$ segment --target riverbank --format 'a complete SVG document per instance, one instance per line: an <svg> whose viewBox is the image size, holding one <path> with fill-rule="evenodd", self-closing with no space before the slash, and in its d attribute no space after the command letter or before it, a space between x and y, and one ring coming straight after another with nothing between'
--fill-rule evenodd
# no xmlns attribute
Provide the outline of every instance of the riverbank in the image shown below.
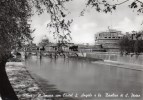
<svg viewBox="0 0 143 100"><path fill-rule="evenodd" d="M106 65L110 66L123 68L128 69L136 70L141 71L143 71L143 65L141 65L134 63L135 64L127 62L126 63L124 62L115 61L111 60L105 60L104 58L102 59L99 57L95 58L91 57L87 57L75 56L69 56L69 58L73 58L78 60L82 60L89 61L95 64Z"/></svg>
<svg viewBox="0 0 143 100"><path fill-rule="evenodd" d="M54 85L48 84L47 83L45 80L38 76L29 72L26 68L24 64L25 63L19 62L8 62L6 65L6 71L7 73L12 86L19 99L20 100L75 100L75 99L67 97L63 97L63 94L67 92L62 92L58 90L55 87L54 89ZM61 97L50 97L51 95L55 96L56 95L61 95ZM2 100L1 98L0 96L0 100Z"/></svg>
<svg viewBox="0 0 143 100"><path fill-rule="evenodd" d="M123 63L115 61L107 60L103 60L105 61L99 61L91 62L95 64L106 65L110 66L123 68L128 69L140 71L143 71L143 65L131 64L127 63Z"/></svg>
<svg viewBox="0 0 143 100"><path fill-rule="evenodd" d="M143 54L137 55L131 55L133 54L125 55L120 55L120 53L110 52L90 52L92 53L87 53L86 56L87 57L99 59L103 59L104 61L117 62L118 63L131 65L134 64L132 65L137 65L142 66L143 64Z"/></svg>
<svg viewBox="0 0 143 100"><path fill-rule="evenodd" d="M46 96L44 92L40 89L38 84L36 82L31 76L22 62L8 62L6 65L6 69L8 76L13 88L14 88L14 90L16 93L19 99L20 100L45 100L46 98Z"/></svg>
<svg viewBox="0 0 143 100"><path fill-rule="evenodd" d="M120 55L120 53L116 52L118 53L114 52L96 52L91 53L87 53L86 56L86 57L98 59L102 59L104 61L99 62L101 61L94 62L92 63L103 65L107 65L116 67L120 67L122 68L136 70L143 71L143 54L137 55L131 55L133 54L127 55Z"/></svg>
<svg viewBox="0 0 143 100"><path fill-rule="evenodd" d="M69 56L69 58L73 58L79 60L94 61L104 61L101 59L93 58L89 57L85 57L77 56Z"/></svg>

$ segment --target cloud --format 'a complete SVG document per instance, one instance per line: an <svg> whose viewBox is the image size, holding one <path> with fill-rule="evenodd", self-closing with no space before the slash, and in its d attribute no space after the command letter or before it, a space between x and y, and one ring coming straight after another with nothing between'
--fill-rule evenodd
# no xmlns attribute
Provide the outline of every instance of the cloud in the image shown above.
<svg viewBox="0 0 143 100"><path fill-rule="evenodd" d="M123 32L129 32L134 31L138 31L142 29L143 29L143 25L142 27L141 23L143 20L141 17L142 16L138 16L134 18L134 20L129 19L131 18L126 17L120 22L117 24L115 28L122 31Z"/></svg>
<svg viewBox="0 0 143 100"><path fill-rule="evenodd" d="M83 24L77 23L76 23L73 25L71 31L72 29L72 33L71 33L73 40L73 42L78 43L93 43L94 42L94 38L95 30L97 26L97 24L92 22L86 23L88 22L84 23L81 23Z"/></svg>
<svg viewBox="0 0 143 100"><path fill-rule="evenodd" d="M54 42L55 41L52 35L53 34L50 34L48 29L47 28L47 24L51 21L49 20L45 21L42 25L39 25L35 24L36 29L34 33L31 35L34 37L34 41L33 42L37 44L40 42L41 42L41 41L45 35L46 36L47 36L51 42Z"/></svg>

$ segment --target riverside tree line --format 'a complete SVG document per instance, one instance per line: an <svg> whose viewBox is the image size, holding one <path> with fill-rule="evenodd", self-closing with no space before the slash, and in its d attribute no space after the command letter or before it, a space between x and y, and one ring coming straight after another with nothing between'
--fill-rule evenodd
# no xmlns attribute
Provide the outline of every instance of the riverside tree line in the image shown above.
<svg viewBox="0 0 143 100"><path fill-rule="evenodd" d="M143 53L143 31L139 31L141 32L137 32L136 34L125 35L119 42L120 50L121 54L126 54L124 55L131 53L133 53L137 55L141 53Z"/></svg>

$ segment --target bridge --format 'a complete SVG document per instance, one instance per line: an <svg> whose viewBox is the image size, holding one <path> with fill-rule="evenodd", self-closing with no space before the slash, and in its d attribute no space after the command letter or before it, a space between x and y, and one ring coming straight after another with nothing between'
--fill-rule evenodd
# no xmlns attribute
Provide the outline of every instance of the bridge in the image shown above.
<svg viewBox="0 0 143 100"><path fill-rule="evenodd" d="M28 56L29 55L37 55L39 58L43 56L48 56L52 58L55 58L59 56L62 56L66 58L69 56L84 56L86 52L72 51L51 51L37 50L29 50L25 51L19 51L24 58Z"/></svg>

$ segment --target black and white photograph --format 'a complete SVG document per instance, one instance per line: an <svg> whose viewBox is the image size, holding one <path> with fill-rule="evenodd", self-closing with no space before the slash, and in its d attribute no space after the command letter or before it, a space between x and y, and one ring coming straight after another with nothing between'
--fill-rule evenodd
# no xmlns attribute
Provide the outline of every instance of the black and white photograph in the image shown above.
<svg viewBox="0 0 143 100"><path fill-rule="evenodd" d="M143 100L143 0L0 0L0 100Z"/></svg>

